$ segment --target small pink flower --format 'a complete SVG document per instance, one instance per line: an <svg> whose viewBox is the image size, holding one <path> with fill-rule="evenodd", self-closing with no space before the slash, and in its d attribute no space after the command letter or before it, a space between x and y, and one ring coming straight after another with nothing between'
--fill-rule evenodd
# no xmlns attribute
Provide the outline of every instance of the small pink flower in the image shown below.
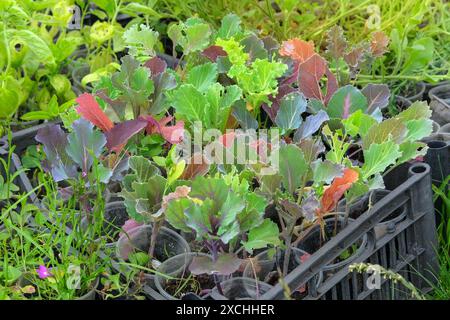
<svg viewBox="0 0 450 320"><path fill-rule="evenodd" d="M50 268L45 267L44 265L40 265L38 269L36 269L36 273L37 272L40 279L45 279L49 277L51 277L54 275L50 272Z"/></svg>

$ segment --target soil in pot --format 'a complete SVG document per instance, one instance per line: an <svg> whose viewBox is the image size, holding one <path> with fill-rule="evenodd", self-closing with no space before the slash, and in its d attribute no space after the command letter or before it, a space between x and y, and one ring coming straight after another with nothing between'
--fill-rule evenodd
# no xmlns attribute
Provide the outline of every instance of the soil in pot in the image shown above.
<svg viewBox="0 0 450 320"><path fill-rule="evenodd" d="M209 295L210 292L215 286L214 276L206 274L195 275L190 272L190 266L195 258L204 258L213 259L210 255L203 253L195 253L191 252L175 256L165 261L158 268L155 277L155 285L159 292L168 300L175 300L180 299L187 294L194 294L204 298ZM222 282L227 278L222 276L217 276L219 281Z"/></svg>
<svg viewBox="0 0 450 320"><path fill-rule="evenodd" d="M345 216L342 214L338 214L324 219L324 236L319 225L315 225L308 230L306 230L306 235L298 241L297 246L300 249L312 255L320 249L323 245L329 241L332 241L334 236L344 229L345 225ZM367 246L368 241L366 233L362 238L344 251L338 257L328 264L322 267L323 279L324 280L333 275L338 271L355 260L359 256L363 253ZM353 223L353 219L349 218L347 224Z"/></svg>

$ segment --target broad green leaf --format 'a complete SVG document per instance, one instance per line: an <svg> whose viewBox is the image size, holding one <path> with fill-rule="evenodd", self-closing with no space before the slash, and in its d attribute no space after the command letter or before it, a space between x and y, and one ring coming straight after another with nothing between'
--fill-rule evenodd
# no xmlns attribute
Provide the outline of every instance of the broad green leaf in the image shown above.
<svg viewBox="0 0 450 320"><path fill-rule="evenodd" d="M399 113L395 118L402 120L404 122L411 120L418 120L424 118L430 118L432 114L432 112L430 108L426 102L422 101L416 101L409 107L405 110Z"/></svg>
<svg viewBox="0 0 450 320"><path fill-rule="evenodd" d="M279 230L277 225L269 219L265 219L264 222L257 227L250 230L247 241L241 243L247 251L251 253L256 249L260 249L265 248L270 245L273 246L278 246L282 244L279 237Z"/></svg>
<svg viewBox="0 0 450 320"><path fill-rule="evenodd" d="M426 119L420 119L416 120L410 120L406 122L406 126L408 130L406 140L412 141L416 141L429 136L432 133L433 129L433 124L432 120Z"/></svg>
<svg viewBox="0 0 450 320"><path fill-rule="evenodd" d="M182 118L187 120L191 122L199 121L203 122L205 119L205 109L208 104L205 96L192 85L190 84L182 84L179 88L172 91L168 96L177 113L181 115Z"/></svg>
<svg viewBox="0 0 450 320"><path fill-rule="evenodd" d="M0 119L7 119L13 116L17 110L19 106L19 96L16 91L13 91L6 88L0 88L0 106L1 104L0 113Z"/></svg>
<svg viewBox="0 0 450 320"><path fill-rule="evenodd" d="M151 161L141 156L132 156L129 160L129 167L134 171L135 175L133 175L135 181L140 182L145 182L149 181L150 178L156 175L159 175L160 173L159 169L151 163Z"/></svg>
<svg viewBox="0 0 450 320"><path fill-rule="evenodd" d="M407 129L405 125L400 120L395 118L391 118L372 126L368 131L366 135L362 137L364 149L368 149L372 144L381 144L389 140L391 140L398 144L402 142L405 138L407 134Z"/></svg>
<svg viewBox="0 0 450 320"><path fill-rule="evenodd" d="M331 184L331 183L335 177L338 177L343 175L344 166L332 162L328 160L323 160L319 159L313 162L312 162L311 166L313 171L313 175L314 183L322 183Z"/></svg>
<svg viewBox="0 0 450 320"><path fill-rule="evenodd" d="M422 70L427 68L429 64L433 61L434 50L434 42L432 38L428 37L423 37L413 41L412 45L406 48L406 58L402 68L402 74L410 74L416 72L421 72Z"/></svg>
<svg viewBox="0 0 450 320"><path fill-rule="evenodd" d="M257 129L259 125L258 122L253 116L247 109L244 101L243 100L239 100L236 104L234 104L232 112L233 117L237 120L242 129L246 130L251 129Z"/></svg>
<svg viewBox="0 0 450 320"><path fill-rule="evenodd" d="M406 141L400 145L399 149L402 153L401 157L397 160L397 164L400 164L416 158L418 157L425 156L427 152L428 148L426 144L421 142L413 141Z"/></svg>
<svg viewBox="0 0 450 320"><path fill-rule="evenodd" d="M344 125L346 133L354 137L358 135L361 137L365 137L369 131L372 127L377 125L377 122L372 116L365 114L360 110L358 110L350 115L347 119L343 119L342 122Z"/></svg>
<svg viewBox="0 0 450 320"><path fill-rule="evenodd" d="M268 204L267 200L262 196L258 195L254 193L249 193L246 198L246 205L244 210L239 213L237 217L239 221L240 229L243 233L249 230L260 224L263 218L265 210Z"/></svg>
<svg viewBox="0 0 450 320"><path fill-rule="evenodd" d="M185 211L189 209L190 207L194 206L192 200L185 198L181 198L173 201L170 201L165 211L165 216L167 221L175 228L182 231L186 232L190 232L192 231L188 225L187 227Z"/></svg>
<svg viewBox="0 0 450 320"><path fill-rule="evenodd" d="M264 42L256 35L254 34L250 34L250 35L246 37L240 42L244 47L244 51L249 54L249 58L251 62L257 59L267 59L268 55L267 51L264 46Z"/></svg>
<svg viewBox="0 0 450 320"><path fill-rule="evenodd" d="M367 99L358 89L350 85L345 86L340 88L334 93L329 102L326 110L331 118L347 118L349 115L358 110L366 111L368 106Z"/></svg>
<svg viewBox="0 0 450 320"><path fill-rule="evenodd" d="M217 81L218 74L217 69L217 64L209 62L195 67L190 70L187 79L187 83L193 85L197 90L201 92L205 92L209 87Z"/></svg>
<svg viewBox="0 0 450 320"><path fill-rule="evenodd" d="M235 37L241 33L242 31L240 24L241 22L240 17L232 13L230 13L225 16L222 20L221 25L217 33L217 37L223 39L228 39L232 37Z"/></svg>
<svg viewBox="0 0 450 320"><path fill-rule="evenodd" d="M286 132L297 129L300 125L302 121L301 115L306 109L307 102L303 95L299 93L291 93L282 98L281 104L275 120L276 125L282 129Z"/></svg>
<svg viewBox="0 0 450 320"><path fill-rule="evenodd" d="M68 136L68 144L66 147L66 152L73 160L77 164L81 167L84 173L88 173L94 161L94 157L97 158L101 155L103 148L106 144L106 139L105 135L98 131L94 130L94 126L88 120L80 119L73 123L73 131Z"/></svg>
<svg viewBox="0 0 450 320"><path fill-rule="evenodd" d="M282 177L282 181L285 188L292 194L301 186L302 177L306 174L308 170L308 166L305 160L304 155L301 149L295 145L289 144L291 145L282 146L279 150L279 167L280 173Z"/></svg>
<svg viewBox="0 0 450 320"><path fill-rule="evenodd" d="M208 199L205 199L201 205L194 205L189 207L185 209L186 221L186 225L193 229L196 233L197 240L201 240L203 237L207 237L208 233L212 232L212 228L210 218L212 214L210 213L214 211L214 200Z"/></svg>
<svg viewBox="0 0 450 320"><path fill-rule="evenodd" d="M139 26L136 24L127 29L124 33L123 37L125 44L129 50L130 54L136 57L150 57L155 55L155 46L157 45L159 34L158 32L154 31L149 27L143 24Z"/></svg>
<svg viewBox="0 0 450 320"><path fill-rule="evenodd" d="M394 141L390 140L384 142L380 144L376 143L372 143L368 149L364 151L364 159L365 161L363 166L361 169L363 174L363 178L367 179L375 174L384 172L389 166L395 164L397 160L402 154L399 150L399 147Z"/></svg>

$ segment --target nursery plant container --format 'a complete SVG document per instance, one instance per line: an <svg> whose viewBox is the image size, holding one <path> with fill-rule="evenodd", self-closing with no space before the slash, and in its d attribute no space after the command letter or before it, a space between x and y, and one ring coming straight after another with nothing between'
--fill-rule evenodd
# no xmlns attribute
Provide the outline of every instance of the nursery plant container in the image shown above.
<svg viewBox="0 0 450 320"><path fill-rule="evenodd" d="M442 126L450 123L450 84L439 86L434 88L429 91L430 104L430 108L431 108L433 112L431 118Z"/></svg>
<svg viewBox="0 0 450 320"><path fill-rule="evenodd" d="M251 279L273 286L278 282L279 277L277 269L282 271L285 254L285 250L277 249L275 253L271 252L271 250L265 250L254 257L248 260L243 273L243 277ZM311 257L307 252L296 247L292 247L288 268L288 272L292 272L296 267ZM315 291L322 280L322 272L308 282L306 286L302 287L302 290L296 290L300 295L310 290Z"/></svg>
<svg viewBox="0 0 450 320"><path fill-rule="evenodd" d="M103 230L104 235L107 239L106 248L112 248L116 246L120 229L125 225L125 223L129 218L124 202L120 201L110 202L106 204L103 218L104 218ZM85 228L88 226L89 222L87 218L83 217L81 224L81 228Z"/></svg>
<svg viewBox="0 0 450 320"><path fill-rule="evenodd" d="M117 249L116 253L118 258L121 260L127 260L130 253L135 252L148 252L150 245L150 240L153 229L151 225L143 225L133 229L126 234L123 234L119 239L117 243ZM155 252L155 258L162 262L171 257L180 254L190 252L189 244L177 233L174 231L162 226L156 239Z"/></svg>
<svg viewBox="0 0 450 320"><path fill-rule="evenodd" d="M422 101L426 87L424 82L417 82L413 87L408 90L404 92L402 92L401 96L407 99L412 102L418 101Z"/></svg>
<svg viewBox="0 0 450 320"><path fill-rule="evenodd" d="M184 238L174 231L165 227L161 227L157 236L155 246L154 257L151 263L155 270L159 265L172 257L182 254L189 253L190 249L189 245ZM116 247L116 256L119 261L128 261L129 256L130 254L139 252L148 253L150 246L150 241L153 229L151 225L142 225L131 230L121 236L117 242ZM154 287L154 274L146 274L146 282L150 287ZM123 272L123 267L117 269Z"/></svg>
<svg viewBox="0 0 450 320"><path fill-rule="evenodd" d="M339 214L324 219L324 230L325 234L322 234L321 226L317 225L313 226L311 230L307 230L307 235L300 240L298 244L298 248L311 255L319 250L327 241L331 241L333 238L335 233L339 234L345 227L346 223L344 215ZM321 270L322 274L317 277L323 281L323 280L336 273L344 267L348 265L364 253L368 246L367 234L365 234L342 254L330 263L323 266ZM346 224L352 224L354 220L349 218Z"/></svg>
<svg viewBox="0 0 450 320"><path fill-rule="evenodd" d="M424 158L425 162L428 163L431 168L431 176L433 184L439 186L442 182L450 173L450 146L448 142L435 140L437 141L430 141L427 143L428 147L428 151Z"/></svg>
<svg viewBox="0 0 450 320"><path fill-rule="evenodd" d="M430 290L429 283L435 283L439 268L438 259L436 254L437 242L436 229L432 196L430 167L425 163L415 163L408 168L407 174L392 191L351 223L314 253L305 261L284 278L284 283L292 292L305 285L312 279L320 275L321 271L349 248L360 241L362 237L367 236L367 247L352 263L363 262L375 264L399 273L415 285L418 289L426 292ZM321 282L316 291L310 289L305 299L309 300L328 299L361 300L376 299L408 299L407 290L392 290L392 282L380 278L380 288L368 287L366 281L369 275L350 272L346 266ZM375 235L375 227L381 222L402 206L406 206L406 216L403 221L397 224L395 231L377 239ZM262 299L284 299L285 286L278 284L262 296Z"/></svg>
<svg viewBox="0 0 450 320"><path fill-rule="evenodd" d="M424 82L425 86L424 98L425 98L429 101L430 101L429 92L432 89L439 86L446 85L450 85L450 81L446 80L434 84L430 83Z"/></svg>
<svg viewBox="0 0 450 320"><path fill-rule="evenodd" d="M355 219L368 210L370 206L380 201L392 191L384 189L377 189L363 196L349 206L348 210L350 218ZM401 206L400 208L394 211L391 215L384 219L378 224L374 228L375 234L378 240L388 232L392 232L396 229L396 224L404 219L406 215L406 206ZM344 212L345 210L346 202L344 198L338 205L338 210Z"/></svg>
<svg viewBox="0 0 450 320"><path fill-rule="evenodd" d="M446 125L441 126L437 133L437 136L440 138L438 139L448 143L450 142L450 123L444 124Z"/></svg>
<svg viewBox="0 0 450 320"><path fill-rule="evenodd" d="M395 96L395 101L396 105L399 110L404 110L411 106L412 102L408 99L404 97L400 96Z"/></svg>
<svg viewBox="0 0 450 320"><path fill-rule="evenodd" d="M217 287L214 287L211 292L210 297L215 300L257 300L273 286L266 283L253 278L237 277L226 280L221 283L223 294L220 293Z"/></svg>
<svg viewBox="0 0 450 320"><path fill-rule="evenodd" d="M180 297L175 296L179 283L176 281L185 281L193 276L190 271L189 268L194 258L201 257L212 259L211 255L203 253L191 252L177 255L163 262L157 269L155 277L155 287L165 300L176 300L183 299L183 296L180 291ZM202 274L204 275L194 276L195 280L203 286L201 289L206 290L212 290L215 286L214 277L212 275ZM201 292L190 292L188 288L182 293L187 294L193 294L197 295ZM220 276L220 282L226 281L226 277ZM207 292L202 298L209 296ZM188 286L188 281L183 285ZM192 288L192 290L195 290L199 288Z"/></svg>

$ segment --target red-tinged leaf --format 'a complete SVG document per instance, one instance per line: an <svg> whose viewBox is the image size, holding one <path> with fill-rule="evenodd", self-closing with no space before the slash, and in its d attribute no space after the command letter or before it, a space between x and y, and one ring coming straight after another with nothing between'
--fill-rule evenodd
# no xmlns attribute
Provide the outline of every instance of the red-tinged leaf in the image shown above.
<svg viewBox="0 0 450 320"><path fill-rule="evenodd" d="M219 137L219 142L223 144L226 147L224 148L228 148L232 146L233 146L236 137L236 133L233 131L230 132L223 135Z"/></svg>
<svg viewBox="0 0 450 320"><path fill-rule="evenodd" d="M334 59L338 59L344 56L347 46L347 41L343 33L343 29L340 26L336 25L330 29L327 34L327 51Z"/></svg>
<svg viewBox="0 0 450 320"><path fill-rule="evenodd" d="M352 49L349 53L344 56L344 59L348 65L352 68L356 68L360 65L363 60L365 49L362 45Z"/></svg>
<svg viewBox="0 0 450 320"><path fill-rule="evenodd" d="M111 130L114 126L113 122L109 118L103 111L93 96L89 94L85 93L77 97L76 101L79 105L76 110L83 118L89 121L100 129L104 132Z"/></svg>
<svg viewBox="0 0 450 320"><path fill-rule="evenodd" d="M164 137L166 141L172 144L176 144L180 143L183 139L184 135L184 121L178 121L175 125L171 126L166 126L171 120L172 122L173 117L169 116L158 121L151 116L146 116L144 117L147 122L146 130L147 134L152 134L157 133Z"/></svg>
<svg viewBox="0 0 450 320"><path fill-rule="evenodd" d="M167 63L162 59L158 57L154 57L145 62L144 66L150 69L152 78L162 73L166 70L167 66Z"/></svg>
<svg viewBox="0 0 450 320"><path fill-rule="evenodd" d="M347 119L350 113L351 100L350 99L350 94L347 94L344 100L343 116L343 119Z"/></svg>
<svg viewBox="0 0 450 320"><path fill-rule="evenodd" d="M143 224L132 219L130 219L125 222L126 223L122 226L122 230L119 234L119 238L120 237L125 234L129 234L131 230L132 230L142 225Z"/></svg>
<svg viewBox="0 0 450 320"><path fill-rule="evenodd" d="M128 141L132 137L138 133L142 130L147 126L147 120L140 118L138 119L126 121L116 125L116 126L106 133L107 143L106 145L109 150L118 152Z"/></svg>
<svg viewBox="0 0 450 320"><path fill-rule="evenodd" d="M219 57L223 57L227 56L227 54L225 50L220 46L214 45L211 46L203 50L202 55L206 57L212 61L212 62L216 62L217 58Z"/></svg>
<svg viewBox="0 0 450 320"><path fill-rule="evenodd" d="M177 199L184 198L188 197L191 190L191 188L187 186L177 186L174 192L170 193L165 196L163 196L163 199L161 207L164 211L166 210L170 202Z"/></svg>
<svg viewBox="0 0 450 320"><path fill-rule="evenodd" d="M350 168L346 168L342 177L335 178L331 185L326 189L323 195L321 202L321 209L322 213L330 212L335 208L338 202L344 194L352 185L352 184L358 180L359 176L358 172Z"/></svg>
<svg viewBox="0 0 450 320"><path fill-rule="evenodd" d="M315 54L299 66L299 74L298 83L300 91L305 95L305 97L310 99L313 98L323 102L324 98L321 88L320 83L321 78L325 75L327 67L327 63L323 58L316 54Z"/></svg>
<svg viewBox="0 0 450 320"><path fill-rule="evenodd" d="M252 141L249 143L249 147L255 150L258 157L258 161L262 163L267 163L269 153L272 148L272 144L263 139L259 139Z"/></svg>
<svg viewBox="0 0 450 320"><path fill-rule="evenodd" d="M296 38L283 42L279 52L281 56L287 56L300 63L304 62L315 54L314 47L314 43L306 41Z"/></svg>
<svg viewBox="0 0 450 320"><path fill-rule="evenodd" d="M183 173L179 179L190 180L198 176L203 176L207 174L209 170L210 166L210 165L205 157L200 153L197 153L192 156Z"/></svg>
<svg viewBox="0 0 450 320"><path fill-rule="evenodd" d="M327 66L325 75L327 78L327 91L325 99L324 104L327 105L329 101L335 92L338 90L339 86L337 80L335 76Z"/></svg>
<svg viewBox="0 0 450 320"><path fill-rule="evenodd" d="M388 105L390 97L390 91L388 86L384 84L369 84L360 91L362 92L367 99L368 103L367 112L368 114L372 114L377 108L382 109Z"/></svg>
<svg viewBox="0 0 450 320"><path fill-rule="evenodd" d="M389 39L389 37L379 30L378 32L373 33L371 43L371 51L373 56L378 57L382 56L382 55L388 51Z"/></svg>

